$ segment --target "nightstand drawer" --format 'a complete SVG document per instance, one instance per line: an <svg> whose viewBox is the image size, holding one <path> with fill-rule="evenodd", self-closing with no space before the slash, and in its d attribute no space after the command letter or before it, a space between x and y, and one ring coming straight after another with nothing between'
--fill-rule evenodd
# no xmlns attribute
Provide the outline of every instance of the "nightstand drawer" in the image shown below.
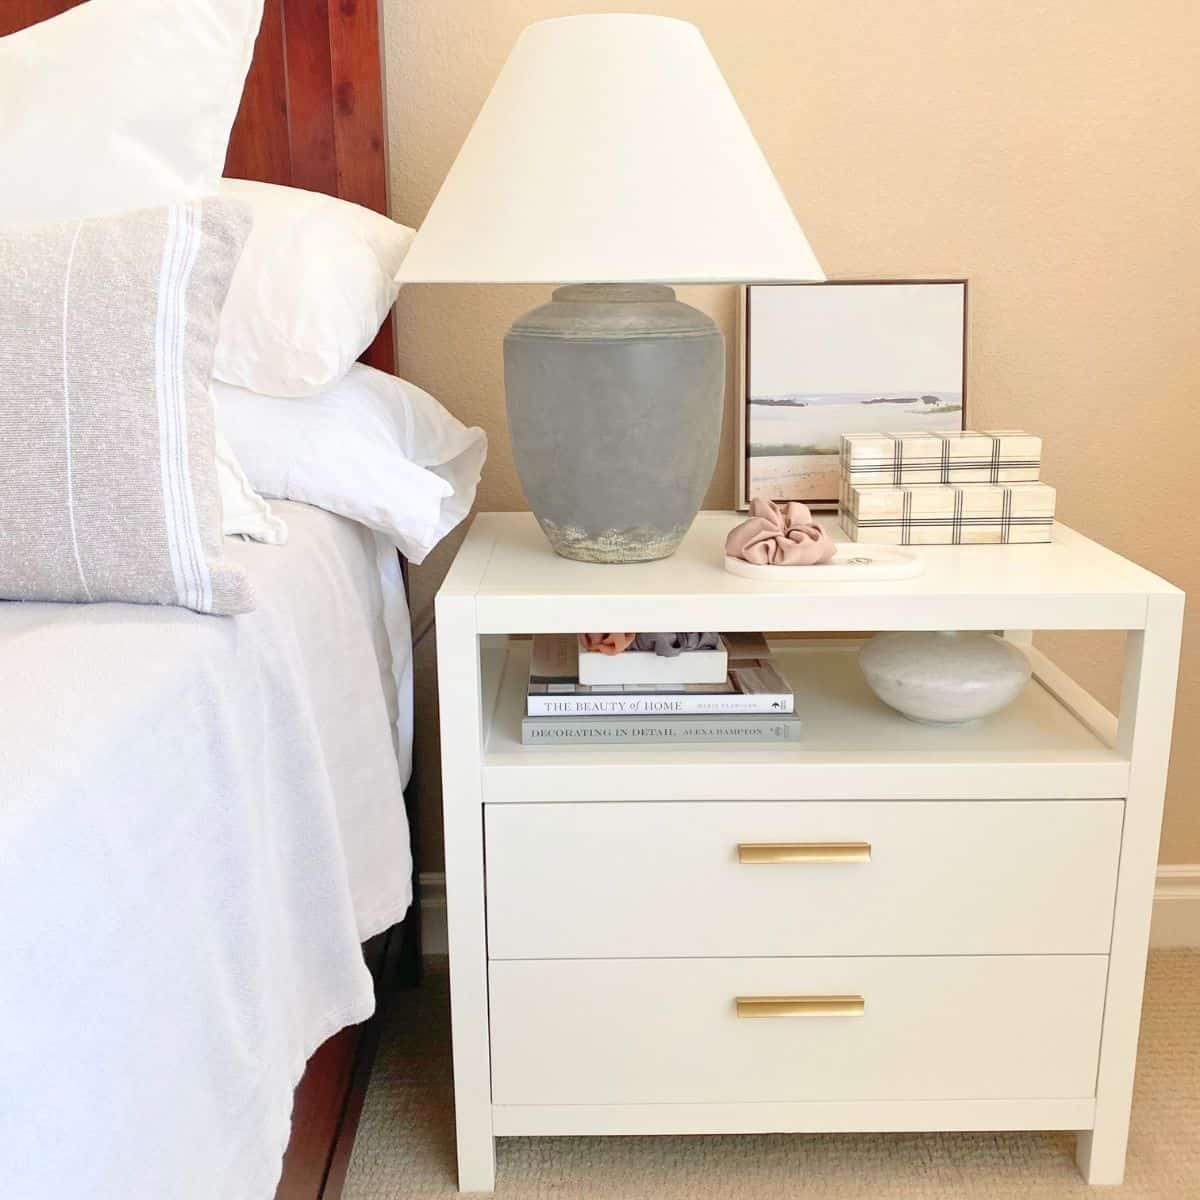
<svg viewBox="0 0 1200 1200"><path fill-rule="evenodd" d="M1094 1093L1107 964L1104 956L1059 957L632 960L491 963L490 974L493 1103L500 1105L623 1104L899 1099L916 1100L1089 1097Z"/></svg>
<svg viewBox="0 0 1200 1200"><path fill-rule="evenodd" d="M496 959L796 955L858 955L1108 953L1123 810L1122 801L925 802L732 802L488 805L486 827L489 958Z"/></svg>

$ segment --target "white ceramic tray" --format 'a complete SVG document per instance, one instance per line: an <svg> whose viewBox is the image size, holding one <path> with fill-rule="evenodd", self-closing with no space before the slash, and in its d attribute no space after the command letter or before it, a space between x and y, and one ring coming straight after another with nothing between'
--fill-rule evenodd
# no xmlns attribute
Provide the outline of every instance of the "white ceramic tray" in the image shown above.
<svg viewBox="0 0 1200 1200"><path fill-rule="evenodd" d="M775 582L881 581L910 578L920 575L925 567L921 559L913 550L857 543L839 546L835 558L830 562L817 565L771 565L753 564L726 555L724 562L726 572L750 579Z"/></svg>

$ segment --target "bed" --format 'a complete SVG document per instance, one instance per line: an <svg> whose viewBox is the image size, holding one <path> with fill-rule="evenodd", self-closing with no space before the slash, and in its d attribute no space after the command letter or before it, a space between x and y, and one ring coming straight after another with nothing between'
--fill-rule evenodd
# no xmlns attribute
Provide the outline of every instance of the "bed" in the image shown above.
<svg viewBox="0 0 1200 1200"><path fill-rule="evenodd" d="M249 569L258 594L258 609L237 622L208 619L181 609L126 605L0 605L0 672L6 683L0 726L0 777L17 784L1 810L0 961L21 966L22 984L0 1032L6 1089L24 1114L8 1113L5 1156L42 1183L44 1195L117 1195L124 1179L144 1180L137 1195L191 1194L160 1186L186 1167L215 1186L205 1196L270 1195L288 1135L292 1092L307 1059L327 1037L372 1015L374 990L358 944L395 924L408 909L412 884L400 765L392 743L411 729L411 699L395 683L407 677L411 652L398 562L363 527L306 505L281 504L292 535L284 548L242 543L229 552ZM128 1147L138 1146L137 1170L129 1176ZM56 1149L70 1130L70 1156Z"/></svg>
<svg viewBox="0 0 1200 1200"><path fill-rule="evenodd" d="M231 542L229 554L247 568L259 597L257 611L234 623L178 610L125 605L0 604L0 912L0 961L30 982L0 1014L0 1136L5 1160L47 1195L236 1196L293 1198L337 1195L363 1083L364 1022L374 1007L371 970L402 941L394 928L412 904L412 863L403 792L412 770L411 644L403 565L392 548L360 525L304 505L281 503L291 536L286 547ZM227 160L226 175L323 191L386 213L387 197L377 5L269 0ZM58 14L79 0L11 0L0 13L0 36ZM390 372L396 355L388 321L363 360ZM99 1067L83 1089L72 1066L84 1056Z"/></svg>

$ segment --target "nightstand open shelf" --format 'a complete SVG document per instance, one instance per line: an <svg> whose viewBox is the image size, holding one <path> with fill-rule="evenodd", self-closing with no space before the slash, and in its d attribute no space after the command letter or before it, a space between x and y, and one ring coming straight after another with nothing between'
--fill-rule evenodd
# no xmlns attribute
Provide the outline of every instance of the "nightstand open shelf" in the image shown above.
<svg viewBox="0 0 1200 1200"><path fill-rule="evenodd" d="M1106 724L1115 734L1115 719L1072 684L1068 701L1085 710L1100 729L1089 728L1044 678L1035 678L1011 707L985 720L960 727L934 727L910 722L881 703L870 691L855 664L859 641L842 640L809 645L774 643L775 662L792 683L803 726L799 743L655 747L546 748L521 746L520 731L528 675L529 641L490 645L482 657L483 695L496 697L485 725L483 771L485 802L561 800L565 790L573 800L607 801L654 787L652 776L669 772L672 796L685 799L764 798L903 798L954 798L964 796L1011 798L1124 796L1130 764L1104 738ZM1061 686L1070 684L1047 663L1047 675ZM906 784L894 768L904 766Z"/></svg>
<svg viewBox="0 0 1200 1200"><path fill-rule="evenodd" d="M530 513L477 516L436 600L459 1185L466 1192L493 1188L495 1136L1047 1128L1075 1130L1079 1168L1091 1183L1119 1183L1124 1164L1184 602L1174 586L1062 525L1049 545L921 548L924 572L913 579L865 583L746 580L723 571L722 543L737 514L702 513L673 558L629 566L599 566L554 557ZM777 639L774 651L793 684L803 725L798 743L543 748L519 744L531 634L619 629L824 634L826 641ZM999 630L1029 654L1035 676L1012 707L971 726L914 725L876 700L859 674L855 642L831 635L890 629ZM1031 630L1122 630L1126 659L1118 714L1113 715L1032 645ZM821 1018L743 1020L747 997L780 1012L825 1013ZM854 860L794 850L855 846ZM744 857L744 845L788 852Z"/></svg>

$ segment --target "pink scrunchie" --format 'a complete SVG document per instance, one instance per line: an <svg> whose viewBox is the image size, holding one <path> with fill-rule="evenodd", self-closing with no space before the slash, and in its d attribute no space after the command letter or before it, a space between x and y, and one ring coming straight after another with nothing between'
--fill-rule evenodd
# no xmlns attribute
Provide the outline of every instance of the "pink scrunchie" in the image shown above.
<svg viewBox="0 0 1200 1200"><path fill-rule="evenodd" d="M788 502L781 505L765 499L755 499L750 504L750 518L732 529L726 539L725 549L726 555L761 565L816 565L831 560L836 552L835 544L827 533L815 522L808 507L798 502Z"/></svg>

